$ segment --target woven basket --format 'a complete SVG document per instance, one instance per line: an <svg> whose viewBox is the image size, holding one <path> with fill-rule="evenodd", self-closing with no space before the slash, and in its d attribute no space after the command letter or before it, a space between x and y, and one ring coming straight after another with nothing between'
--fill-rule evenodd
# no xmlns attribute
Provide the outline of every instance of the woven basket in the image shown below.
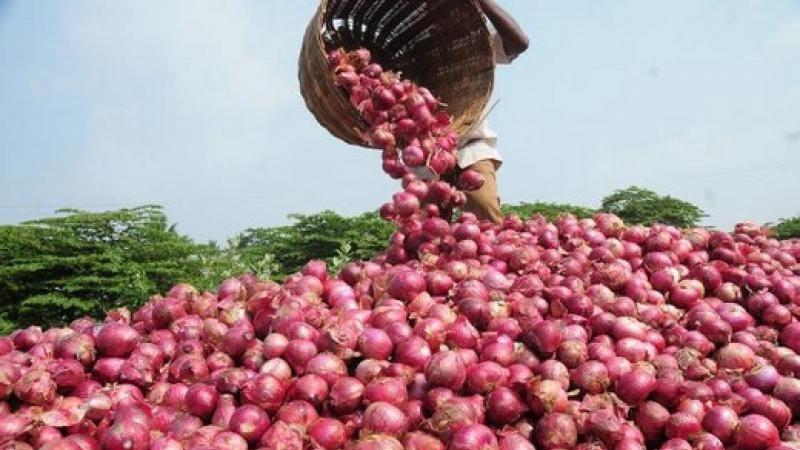
<svg viewBox="0 0 800 450"><path fill-rule="evenodd" d="M342 91L334 84L334 77L327 65L326 51L339 47L351 50L363 47L372 51L373 59L386 68L401 72L406 77L429 89L446 104L446 111L454 117L454 129L460 134L466 133L481 117L492 92L494 76L494 61L491 39L480 8L473 1L459 0L322 0L318 10L308 26L299 61L299 75L301 92L309 109L318 121L335 136L350 144L365 146L357 130L365 131L367 127Z"/></svg>

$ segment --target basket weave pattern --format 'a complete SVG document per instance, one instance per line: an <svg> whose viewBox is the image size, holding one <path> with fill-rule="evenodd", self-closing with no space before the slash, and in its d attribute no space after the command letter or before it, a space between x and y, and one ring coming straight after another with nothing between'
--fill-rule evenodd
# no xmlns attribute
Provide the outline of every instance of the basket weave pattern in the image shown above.
<svg viewBox="0 0 800 450"><path fill-rule="evenodd" d="M494 61L491 40L481 11L475 2L460 0L322 0L318 10L307 29L299 61L299 75L301 92L308 108L319 122L335 136L351 144L365 146L358 130L365 131L368 127L336 84L327 63L326 51L339 47L352 50L362 47L369 49L374 59L385 68L401 72L404 77L428 88L445 103L445 110L454 117L453 127L460 134L466 133L481 116L492 92L494 76Z"/></svg>

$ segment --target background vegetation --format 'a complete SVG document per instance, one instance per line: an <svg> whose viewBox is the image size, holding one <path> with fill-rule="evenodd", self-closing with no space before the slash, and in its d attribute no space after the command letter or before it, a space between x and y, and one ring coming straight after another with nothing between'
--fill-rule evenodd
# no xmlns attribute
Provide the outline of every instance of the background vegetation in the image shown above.
<svg viewBox="0 0 800 450"><path fill-rule="evenodd" d="M44 327L66 323L83 315L98 316L110 308L124 306L134 308L156 293L163 293L176 283L185 282L206 290L213 290L222 279L248 272L267 278L279 280L300 269L309 259L326 259L334 272L348 260L369 259L385 247L393 228L374 212L346 218L328 210L310 215L290 215L291 223L281 227L248 229L221 245L214 242L199 243L177 232L160 206L148 205L135 208L104 212L60 210L54 216L13 225L0 226L0 334L35 323ZM695 226L705 215L699 208L685 201L636 187L613 192L605 198L598 209L575 205L541 202L504 205L504 212L526 217L539 213L552 220L560 214L568 212L580 217L590 217L598 211L614 212L628 223L667 223L683 227ZM781 238L800 237L800 216L780 221L774 228Z"/></svg>

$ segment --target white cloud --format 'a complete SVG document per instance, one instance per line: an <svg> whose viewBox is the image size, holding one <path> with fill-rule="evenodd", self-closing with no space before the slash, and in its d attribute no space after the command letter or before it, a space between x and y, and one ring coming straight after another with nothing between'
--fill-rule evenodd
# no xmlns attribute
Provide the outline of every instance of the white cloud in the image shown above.
<svg viewBox="0 0 800 450"><path fill-rule="evenodd" d="M785 25L779 29L766 41L769 48L784 50L800 50L800 20L796 20Z"/></svg>

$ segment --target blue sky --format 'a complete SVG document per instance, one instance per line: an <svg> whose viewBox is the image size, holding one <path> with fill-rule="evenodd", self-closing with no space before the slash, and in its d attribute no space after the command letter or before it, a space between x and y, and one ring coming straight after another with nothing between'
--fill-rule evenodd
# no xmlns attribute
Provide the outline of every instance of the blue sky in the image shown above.
<svg viewBox="0 0 800 450"><path fill-rule="evenodd" d="M378 207L398 187L381 173L378 154L340 143L318 126L297 93L296 62L304 28L317 7L312 0L268 1L81 0L72 2L0 0L0 224L48 215L61 206L99 210L149 203L163 204L181 231L200 239L223 239L247 227L284 224L288 213L332 209L349 215ZM532 50L511 66L498 70L495 95L501 102L491 116L506 162L499 175L505 202L544 200L596 205L611 190L636 184L693 201L709 213L707 223L727 228L745 218L762 222L800 213L800 5L797 0L677 0L673 1L611 0L562 1L506 0L503 4L516 15L533 39Z"/></svg>

